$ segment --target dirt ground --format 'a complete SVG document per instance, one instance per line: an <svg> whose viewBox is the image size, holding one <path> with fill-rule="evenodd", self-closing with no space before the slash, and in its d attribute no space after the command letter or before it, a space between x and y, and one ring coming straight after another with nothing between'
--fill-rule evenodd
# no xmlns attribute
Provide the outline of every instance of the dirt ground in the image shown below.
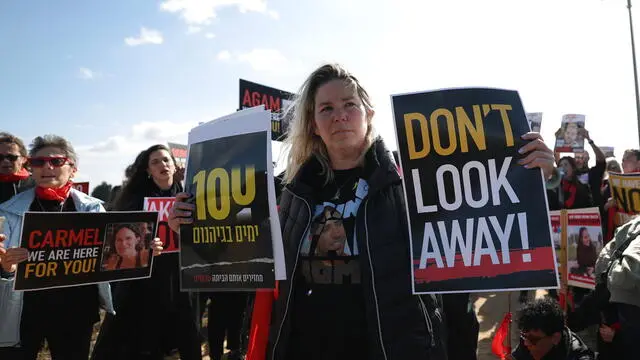
<svg viewBox="0 0 640 360"><path fill-rule="evenodd" d="M515 314L519 307L518 298L519 292L513 292L511 293L481 293L473 294L472 297L480 325L480 330L478 342L478 360L494 360L498 358L491 351L491 344L494 332L508 309L509 297L511 298L511 312ZM581 337L595 350L595 329L590 329L580 333ZM519 335L516 323L512 323L512 331L511 333L512 345L514 349L518 342ZM50 360L51 358L46 350L39 355L38 360ZM203 345L203 360L209 360L208 352L205 345ZM535 298L545 296L546 291L540 290L535 292ZM180 360L179 355L165 358L165 360ZM94 342L99 328L97 324L94 334ZM534 292L530 292L530 297L534 297Z"/></svg>

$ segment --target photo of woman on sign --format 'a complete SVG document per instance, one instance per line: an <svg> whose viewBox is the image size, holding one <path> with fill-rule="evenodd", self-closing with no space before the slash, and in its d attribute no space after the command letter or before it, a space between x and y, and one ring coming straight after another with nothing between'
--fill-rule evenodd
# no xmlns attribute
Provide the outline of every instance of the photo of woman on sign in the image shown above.
<svg viewBox="0 0 640 360"><path fill-rule="evenodd" d="M102 271L110 271L122 269L143 268L149 265L150 250L148 245L151 239L152 234L148 233L148 224L144 223L121 223L119 224L109 224L106 231L107 235L107 240L104 245L102 267Z"/></svg>
<svg viewBox="0 0 640 360"><path fill-rule="evenodd" d="M579 231L576 237L576 255L574 259L569 258L570 273L578 275L592 277L598 252L602 246L596 246L597 242L593 240L588 228L583 226L579 228Z"/></svg>

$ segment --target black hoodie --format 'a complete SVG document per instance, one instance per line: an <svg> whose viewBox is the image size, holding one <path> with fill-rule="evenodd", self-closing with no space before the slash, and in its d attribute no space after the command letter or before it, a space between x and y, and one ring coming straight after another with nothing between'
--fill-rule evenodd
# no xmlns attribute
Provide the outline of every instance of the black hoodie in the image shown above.
<svg viewBox="0 0 640 360"><path fill-rule="evenodd" d="M562 338L558 346L556 346L541 359L543 360L595 360L595 354L577 335L567 328L565 328L562 334ZM512 354L514 360L533 360L533 358L524 344L521 342Z"/></svg>
<svg viewBox="0 0 640 360"><path fill-rule="evenodd" d="M166 353L178 347L182 360L201 359L200 341L195 312L192 307L189 293L179 291L179 253L168 253L154 257L152 275L147 279L111 283L116 316L107 325L103 325L104 341L96 346L97 355L93 359L108 359L127 358L145 353ZM170 190L160 190L153 181L149 181L144 191L138 193L120 203L116 210L123 211L142 211L145 197L172 197L183 190L181 184L175 183Z"/></svg>

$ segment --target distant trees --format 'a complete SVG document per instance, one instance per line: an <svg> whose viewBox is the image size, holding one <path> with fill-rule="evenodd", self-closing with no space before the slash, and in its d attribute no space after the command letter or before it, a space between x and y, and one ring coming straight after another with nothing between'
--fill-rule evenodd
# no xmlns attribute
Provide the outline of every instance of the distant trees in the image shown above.
<svg viewBox="0 0 640 360"><path fill-rule="evenodd" d="M103 181L102 183L95 187L91 194L91 196L99 199L107 203L110 199L112 188L114 186Z"/></svg>

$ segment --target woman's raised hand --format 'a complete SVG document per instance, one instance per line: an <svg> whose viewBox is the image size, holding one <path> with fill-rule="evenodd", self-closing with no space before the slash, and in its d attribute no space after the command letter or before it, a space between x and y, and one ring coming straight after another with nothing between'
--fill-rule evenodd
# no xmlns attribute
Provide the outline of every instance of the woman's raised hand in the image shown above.
<svg viewBox="0 0 640 360"><path fill-rule="evenodd" d="M153 256L157 256L161 254L163 250L163 244L160 238L154 238L151 244L151 247L153 251Z"/></svg>
<svg viewBox="0 0 640 360"><path fill-rule="evenodd" d="M18 263L25 261L28 257L28 250L25 248L14 248L6 249L4 242L6 238L5 234L0 234L0 266L4 271L9 272L14 272L16 269Z"/></svg>
<svg viewBox="0 0 640 360"><path fill-rule="evenodd" d="M523 135L522 139L530 141L518 150L520 153L527 156L517 162L527 168L540 168L543 172L546 179L547 179L552 175L555 164L554 152L545 144L540 134L535 132L530 132Z"/></svg>
<svg viewBox="0 0 640 360"><path fill-rule="evenodd" d="M175 232L179 232L179 228L181 224L191 224L193 221L193 212L195 209L195 204L190 203L186 201L191 197L191 194L182 192L177 194L174 204L169 213L169 217L168 222L170 228Z"/></svg>

